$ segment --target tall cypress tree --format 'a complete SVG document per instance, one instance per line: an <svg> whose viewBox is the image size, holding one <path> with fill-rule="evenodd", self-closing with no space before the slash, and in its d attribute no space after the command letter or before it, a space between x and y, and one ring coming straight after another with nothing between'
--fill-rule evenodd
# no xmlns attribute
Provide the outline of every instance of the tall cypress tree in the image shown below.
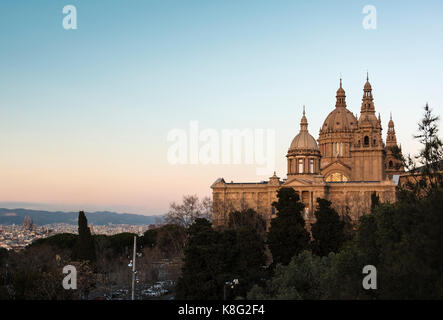
<svg viewBox="0 0 443 320"><path fill-rule="evenodd" d="M344 230L345 224L340 218L338 214L331 206L331 201L319 198L317 200L318 206L314 214L317 220L315 224L311 224L311 230L313 239L312 248L313 253L319 256L325 256L332 252L338 252L345 239L345 234Z"/></svg>
<svg viewBox="0 0 443 320"><path fill-rule="evenodd" d="M90 230L88 226L87 219L84 212L80 210L78 218L78 230L79 236L75 247L72 253L72 260L83 261L88 260L91 262L95 262L96 258L94 241L91 234Z"/></svg>
<svg viewBox="0 0 443 320"><path fill-rule="evenodd" d="M300 200L299 195L291 188L280 188L277 194L278 201L273 203L273 205L277 210L277 217L271 220L271 224L268 236L268 242L269 248L272 254L274 264L281 263L287 265L293 256L298 254L304 250L308 249L310 236L309 235L305 228L305 222L302 215L302 212L305 206Z"/></svg>

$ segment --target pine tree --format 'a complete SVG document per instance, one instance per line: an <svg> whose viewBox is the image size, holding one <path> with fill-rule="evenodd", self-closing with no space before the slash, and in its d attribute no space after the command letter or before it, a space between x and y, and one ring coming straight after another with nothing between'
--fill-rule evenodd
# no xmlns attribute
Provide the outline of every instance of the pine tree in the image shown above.
<svg viewBox="0 0 443 320"><path fill-rule="evenodd" d="M318 206L314 214L317 220L316 223L311 225L311 230L314 240L312 244L312 249L313 253L319 256L326 256L331 252L337 253L345 240L345 234L344 230L345 224L340 218L338 214L331 206L331 202L327 200L318 198L317 200Z"/></svg>
<svg viewBox="0 0 443 320"><path fill-rule="evenodd" d="M439 128L438 123L441 116L434 115L431 108L426 104L423 117L418 124L418 134L413 136L422 144L422 148L416 157L409 155L405 158L401 158L404 166L409 173L407 181L399 186L399 199L416 200L428 196L430 192L437 190L443 186L443 142L439 136ZM417 167L416 160L421 166Z"/></svg>
<svg viewBox="0 0 443 320"><path fill-rule="evenodd" d="M278 201L273 203L273 205L277 210L277 217L271 220L271 224L268 236L268 242L269 248L272 254L274 264L281 263L286 265L290 262L291 258L309 247L309 234L305 228L305 222L303 218L302 213L304 206L296 192L291 188L281 188L277 193Z"/></svg>
<svg viewBox="0 0 443 320"><path fill-rule="evenodd" d="M72 259L78 261L85 261L87 260L94 263L96 258L94 241L91 234L90 230L88 226L87 219L84 212L80 210L78 218L78 230L79 236L75 247L72 253Z"/></svg>

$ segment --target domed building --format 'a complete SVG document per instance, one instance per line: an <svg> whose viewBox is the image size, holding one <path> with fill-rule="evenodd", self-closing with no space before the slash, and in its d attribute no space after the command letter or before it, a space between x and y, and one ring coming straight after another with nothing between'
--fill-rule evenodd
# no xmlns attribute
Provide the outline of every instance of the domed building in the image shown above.
<svg viewBox="0 0 443 320"><path fill-rule="evenodd" d="M269 224L275 213L271 202L277 201L276 194L280 187L292 187L299 195L305 206L304 217L308 224L314 222L314 214L317 198L328 199L340 215L347 216L355 222L360 216L370 211L372 193L376 194L382 202L396 202L396 185L392 177L404 172L394 153L402 153L397 143L392 115L388 125L388 133L386 146L382 138L381 118L376 116L372 88L367 75L364 87L360 116L355 116L346 106L346 94L340 78L340 85L337 91L335 108L328 114L320 129L318 141L309 133L306 112L304 106L298 134L293 138L287 153L287 179L281 179L275 174L266 181L255 183L227 183L221 177L211 185L213 192L213 225L227 225L230 211L250 208L260 213Z"/></svg>
<svg viewBox="0 0 443 320"><path fill-rule="evenodd" d="M308 123L305 114L305 109L303 106L303 116L300 123L300 132L293 140L288 151L287 157L288 161L288 169L287 174L289 180L294 177L305 175L318 175L320 172L320 163L321 155L316 140L308 131Z"/></svg>

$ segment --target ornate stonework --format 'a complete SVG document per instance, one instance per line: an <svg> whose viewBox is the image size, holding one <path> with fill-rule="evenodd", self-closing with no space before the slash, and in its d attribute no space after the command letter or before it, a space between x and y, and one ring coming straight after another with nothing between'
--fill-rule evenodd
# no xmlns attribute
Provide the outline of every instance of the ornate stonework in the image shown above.
<svg viewBox="0 0 443 320"><path fill-rule="evenodd" d="M252 208L262 215L268 224L274 215L273 201L277 200L276 193L280 187L291 187L298 193L305 206L304 216L307 222L313 222L316 198L324 198L330 200L334 208L342 215L348 215L353 221L357 221L360 215L369 212L371 205L371 196L374 191L382 202L396 202L396 186L391 176L404 172L403 168L398 166L398 160L394 157L392 148L397 146L392 116L389 125L386 147L383 141L380 115L376 118L371 86L367 77L364 90L360 115L358 119L347 109L345 92L340 78L340 86L337 92L335 109L328 115L319 133L318 143L308 132L308 123L304 108L300 126L300 133L293 139L287 154L287 179L282 180L274 174L269 180L258 183L227 183L220 177L211 187L213 191L213 225L226 225L230 211Z"/></svg>

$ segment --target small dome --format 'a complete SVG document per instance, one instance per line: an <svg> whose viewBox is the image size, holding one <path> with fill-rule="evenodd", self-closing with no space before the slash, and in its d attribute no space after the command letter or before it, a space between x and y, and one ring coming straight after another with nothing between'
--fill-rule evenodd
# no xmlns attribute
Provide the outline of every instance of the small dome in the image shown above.
<svg viewBox="0 0 443 320"><path fill-rule="evenodd" d="M294 138L292 142L289 150L310 150L319 151L319 149L316 141L313 136L309 134L308 129L308 123L305 115L305 111L303 108L303 116L301 120L300 126L301 128L299 134Z"/></svg>
<svg viewBox="0 0 443 320"><path fill-rule="evenodd" d="M293 140L290 147L290 150L319 150L317 143L313 136L308 133L310 132L300 132Z"/></svg>

